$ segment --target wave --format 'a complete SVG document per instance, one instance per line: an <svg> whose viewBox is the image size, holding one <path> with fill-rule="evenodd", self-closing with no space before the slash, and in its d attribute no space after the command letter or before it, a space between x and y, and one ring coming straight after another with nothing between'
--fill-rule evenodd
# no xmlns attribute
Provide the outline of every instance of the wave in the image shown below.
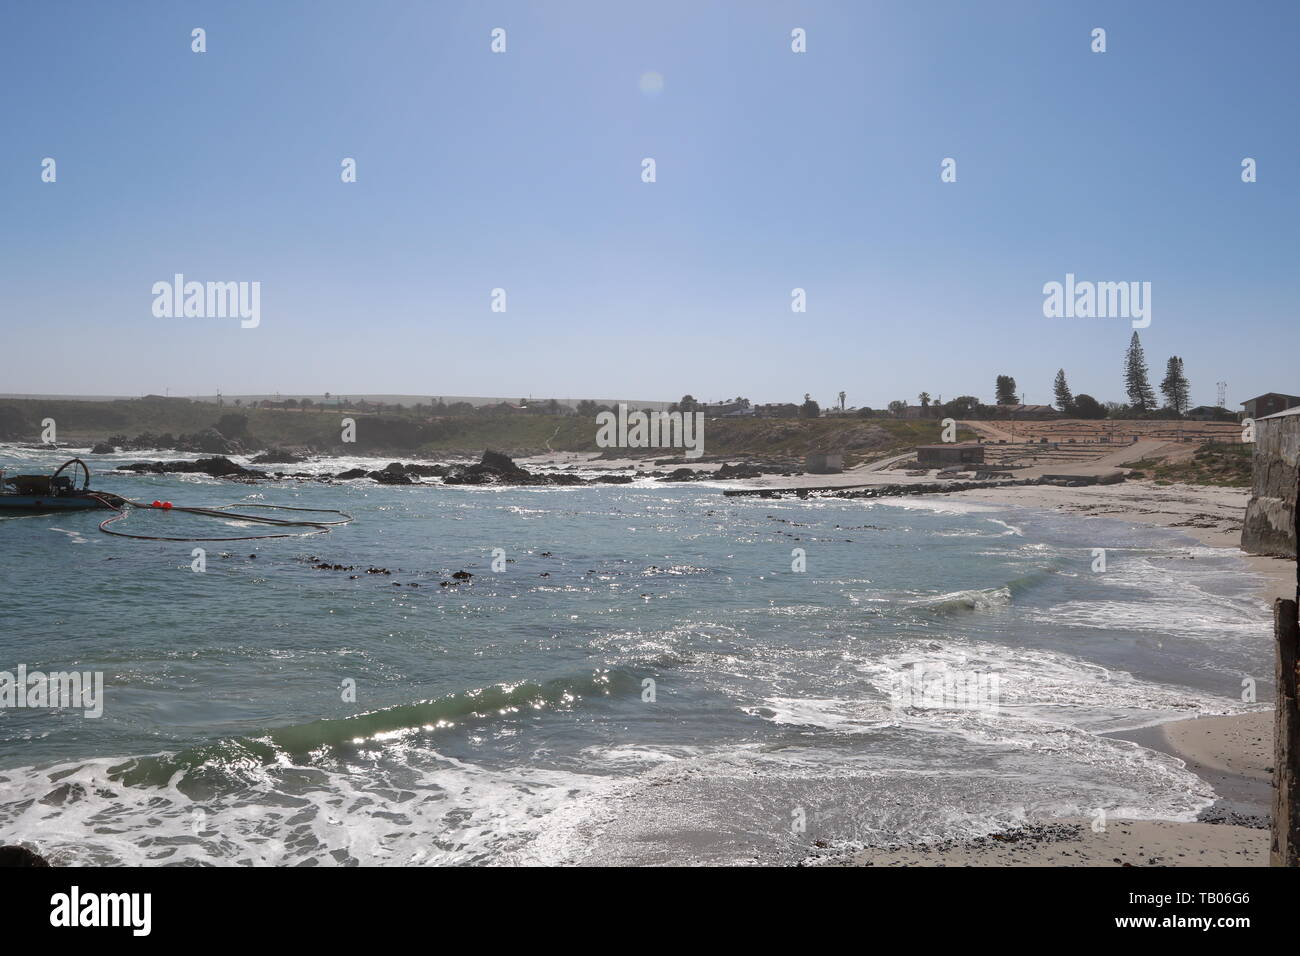
<svg viewBox="0 0 1300 956"><path fill-rule="evenodd" d="M914 607L941 614L986 610L991 608L1010 604L1012 600L1012 592L1009 586L992 588L964 590L946 593L924 601Z"/></svg>
<svg viewBox="0 0 1300 956"><path fill-rule="evenodd" d="M309 764L333 751L410 733L449 729L463 722L489 720L522 712L570 709L586 698L639 693L642 677L612 668L581 677L571 676L548 681L493 685L430 700L394 706L344 718L324 719L270 730L260 735L228 738L175 753L134 757L111 768L109 777L129 786L164 786L178 773L216 767L230 772L282 763Z"/></svg>
<svg viewBox="0 0 1300 956"><path fill-rule="evenodd" d="M1012 604L1015 597L1045 582L1059 571L1055 568L1042 568L1016 578L1004 584L985 588L960 590L927 597L911 602L908 606L910 610L943 615L984 611Z"/></svg>

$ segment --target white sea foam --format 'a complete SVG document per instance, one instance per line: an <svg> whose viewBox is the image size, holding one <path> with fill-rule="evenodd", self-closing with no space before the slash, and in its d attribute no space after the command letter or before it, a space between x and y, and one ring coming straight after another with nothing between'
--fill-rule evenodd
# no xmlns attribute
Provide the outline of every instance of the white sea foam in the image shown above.
<svg viewBox="0 0 1300 956"><path fill-rule="evenodd" d="M99 759L45 769L21 768L0 773L5 796L0 804L0 827L8 842L31 841L61 865L196 863L272 865L323 864L449 865L470 863L543 864L567 862L575 851L567 836L573 826L592 815L601 796L617 785L613 777L525 768L497 772L428 751L388 770L358 767L346 772L284 765L240 772L244 784L215 796L194 796L211 776L191 781L179 771L165 787L127 786L107 773L122 759ZM399 757L398 747L386 756Z"/></svg>

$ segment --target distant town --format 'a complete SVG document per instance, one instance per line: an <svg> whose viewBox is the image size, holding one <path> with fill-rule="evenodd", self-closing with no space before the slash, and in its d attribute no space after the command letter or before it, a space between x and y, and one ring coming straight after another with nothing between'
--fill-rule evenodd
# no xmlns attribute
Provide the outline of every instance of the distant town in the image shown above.
<svg viewBox="0 0 1300 956"><path fill-rule="evenodd" d="M806 392L800 401L756 403L742 396L717 400L700 400L688 393L677 400L581 399L550 397L498 397L325 393L314 395L205 395L186 397L150 394L141 397L147 401L208 402L224 407L313 411L351 411L420 417L519 415L574 415L588 417L617 409L619 404L642 411L701 411L708 419L741 418L808 419L841 416L878 419L1028 420L1085 419L1233 422L1270 415L1300 405L1300 396L1270 391L1228 407L1225 383L1216 383L1220 399L1215 405L1189 405L1190 386L1180 356L1169 356L1161 383L1154 389L1139 338L1135 331L1124 359L1123 388L1127 401L1100 400L1086 393L1073 394L1064 369L1056 371L1053 404L1024 403L1015 377L998 373L993 379L993 402L966 393L945 401L940 394L921 390L914 398L889 401L883 408L849 405L847 391L841 390L823 404ZM84 401L122 401L120 396L56 396L0 395L0 400L45 398Z"/></svg>

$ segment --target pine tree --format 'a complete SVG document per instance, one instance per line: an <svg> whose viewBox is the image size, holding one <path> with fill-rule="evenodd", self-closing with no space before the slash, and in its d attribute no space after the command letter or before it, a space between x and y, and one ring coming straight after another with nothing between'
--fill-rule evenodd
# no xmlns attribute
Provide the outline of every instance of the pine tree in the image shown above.
<svg viewBox="0 0 1300 956"><path fill-rule="evenodd" d="M1139 414L1144 414L1153 410L1156 406L1155 395L1148 378L1148 369L1138 333L1134 330L1126 356L1125 383L1127 393L1132 409Z"/></svg>
<svg viewBox="0 0 1300 956"><path fill-rule="evenodd" d="M1001 405L1014 405L1018 403L1016 383L1013 377L1006 375L997 375L995 387L996 395L996 404Z"/></svg>
<svg viewBox="0 0 1300 956"><path fill-rule="evenodd" d="M1069 413L1075 404L1073 395L1067 383L1063 369L1059 369L1055 379L1054 386L1055 398L1058 409L1063 413Z"/></svg>
<svg viewBox="0 0 1300 956"><path fill-rule="evenodd" d="M1160 388L1166 399L1167 404L1174 412L1180 416L1186 411L1189 400L1190 385L1184 373L1183 360L1177 356L1173 356L1168 359L1166 374Z"/></svg>

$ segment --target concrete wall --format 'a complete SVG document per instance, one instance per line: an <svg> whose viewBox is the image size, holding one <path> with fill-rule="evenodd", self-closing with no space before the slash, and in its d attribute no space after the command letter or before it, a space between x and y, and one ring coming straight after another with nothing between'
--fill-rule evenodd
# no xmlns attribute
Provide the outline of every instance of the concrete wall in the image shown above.
<svg viewBox="0 0 1300 956"><path fill-rule="evenodd" d="M1242 549L1248 553L1296 557L1295 517L1298 465L1300 461L1300 415L1293 414L1275 418L1257 419L1252 494L1247 507L1242 536Z"/></svg>

